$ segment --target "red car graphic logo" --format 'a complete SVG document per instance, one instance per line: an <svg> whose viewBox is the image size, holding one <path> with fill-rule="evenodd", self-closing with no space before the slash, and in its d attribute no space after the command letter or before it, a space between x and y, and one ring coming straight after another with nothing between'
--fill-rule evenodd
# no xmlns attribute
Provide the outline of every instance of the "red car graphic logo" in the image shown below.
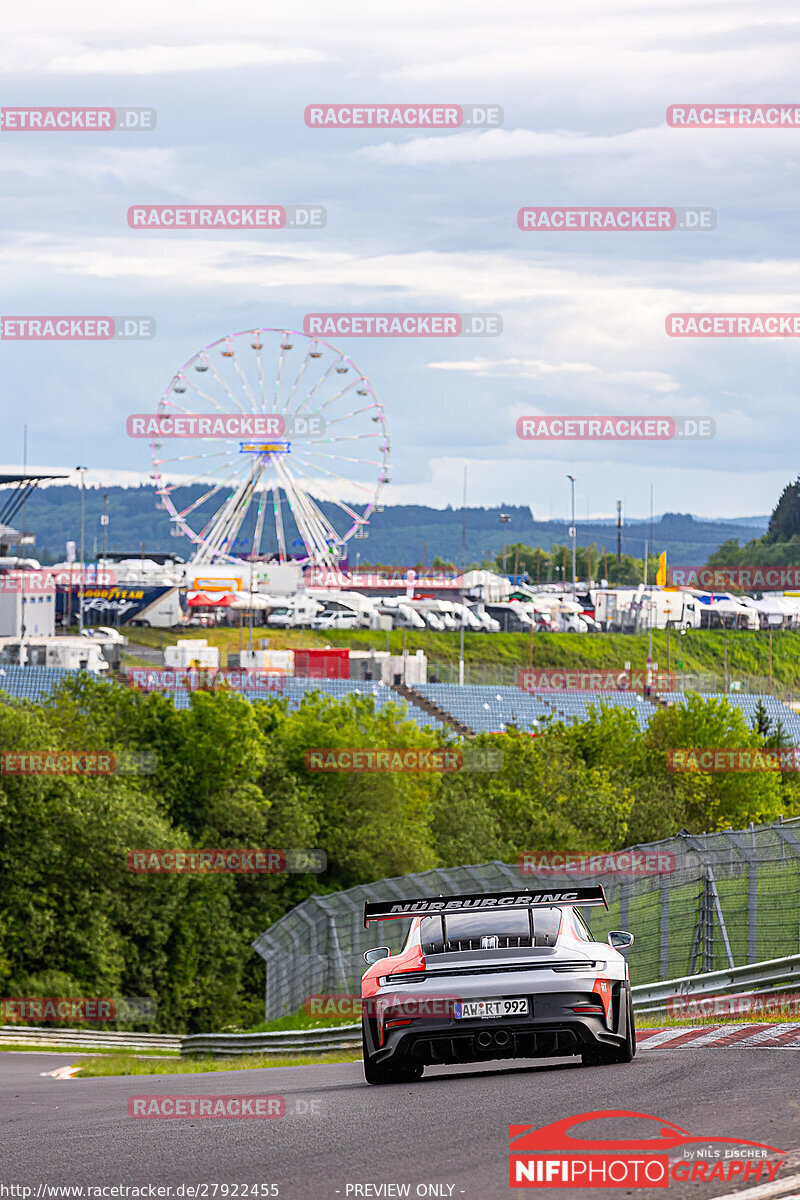
<svg viewBox="0 0 800 1200"><path fill-rule="evenodd" d="M584 1189L594 1187L669 1187L671 1182L759 1182L763 1175L771 1181L782 1163L781 1157L769 1161L768 1154L780 1156L783 1152L769 1145L740 1138L694 1135L676 1124L651 1115L629 1110L601 1110L568 1117L539 1128L528 1125L510 1125L509 1187L563 1187ZM587 1138L572 1134L573 1127L597 1120L608 1121L615 1118L648 1121L650 1137ZM696 1155L680 1157L670 1163L669 1151L698 1144L709 1148ZM738 1154L731 1147L746 1148Z"/></svg>
<svg viewBox="0 0 800 1200"><path fill-rule="evenodd" d="M755 1147L779 1154L784 1153L771 1146L738 1138L693 1135L675 1124L650 1115L628 1110L601 1110L568 1117L542 1127L510 1125L511 1150L516 1153L527 1151L571 1151L575 1152L618 1150L662 1152L681 1146L697 1143L725 1143ZM640 1118L660 1127L652 1138L635 1139L601 1140L572 1136L568 1131L573 1127L589 1121L612 1118Z"/></svg>

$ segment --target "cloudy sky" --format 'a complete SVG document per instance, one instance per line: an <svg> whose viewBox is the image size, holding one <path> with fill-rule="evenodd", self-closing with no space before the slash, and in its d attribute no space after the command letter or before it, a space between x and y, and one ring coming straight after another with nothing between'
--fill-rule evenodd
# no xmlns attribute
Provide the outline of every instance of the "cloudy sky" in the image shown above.
<svg viewBox="0 0 800 1200"><path fill-rule="evenodd" d="M333 338L369 377L386 407L394 463L388 503L460 504L465 465L470 504L524 503L540 518L567 512L570 473L576 475L579 516L610 514L621 497L630 516L647 514L653 482L656 508L730 517L769 512L782 485L797 474L797 339L672 339L664 331L668 312L799 311L797 202L800 128L681 130L666 126L666 106L682 102L796 102L799 17L788 2L596 3L572 0L557 6L406 1L401 7L361 3L154 3L120 6L77 2L22 5L5 14L0 66L4 106L142 105L158 110L153 132L0 132L3 314L150 315L158 336L128 344L2 342L3 469L21 465L24 423L28 425L28 468L90 466L89 479L127 482L149 471L148 447L125 437L126 414L153 410L174 372L198 349L225 334L259 325L298 329L306 312L498 312L504 324L502 337L443 339ZM516 418L534 414L711 415L718 435L706 442L536 445L516 439ZM699 232L522 233L515 218L522 205L711 206L718 214L716 230ZM303 121L307 104L350 102L501 104L504 127L488 130L311 129ZM324 230L132 230L126 222L129 205L190 204L324 204Z"/></svg>

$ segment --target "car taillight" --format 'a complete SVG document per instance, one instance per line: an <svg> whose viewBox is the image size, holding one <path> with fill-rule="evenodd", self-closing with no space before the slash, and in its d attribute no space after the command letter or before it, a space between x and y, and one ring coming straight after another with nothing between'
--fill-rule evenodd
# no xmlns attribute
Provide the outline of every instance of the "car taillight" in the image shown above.
<svg viewBox="0 0 800 1200"><path fill-rule="evenodd" d="M425 980L427 976L425 971L402 971L400 972L394 972L391 975L379 977L378 982L380 986L386 986L392 984L408 984L418 982Z"/></svg>
<svg viewBox="0 0 800 1200"><path fill-rule="evenodd" d="M379 987L389 984L412 983L425 979L426 962L420 944L415 944L410 946L395 957L391 965L391 973L378 978Z"/></svg>

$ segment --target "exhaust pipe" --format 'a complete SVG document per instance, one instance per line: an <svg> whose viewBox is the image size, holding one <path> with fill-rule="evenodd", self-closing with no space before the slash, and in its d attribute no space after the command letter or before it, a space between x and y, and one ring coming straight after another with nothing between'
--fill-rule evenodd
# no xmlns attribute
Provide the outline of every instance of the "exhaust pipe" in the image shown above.
<svg viewBox="0 0 800 1200"><path fill-rule="evenodd" d="M481 1048L485 1049L491 1046L493 1038L491 1033L485 1031L478 1034L477 1039L477 1043Z"/></svg>
<svg viewBox="0 0 800 1200"><path fill-rule="evenodd" d="M510 1039L509 1032L501 1030L495 1036L495 1042L497 1046L506 1047L509 1043Z"/></svg>

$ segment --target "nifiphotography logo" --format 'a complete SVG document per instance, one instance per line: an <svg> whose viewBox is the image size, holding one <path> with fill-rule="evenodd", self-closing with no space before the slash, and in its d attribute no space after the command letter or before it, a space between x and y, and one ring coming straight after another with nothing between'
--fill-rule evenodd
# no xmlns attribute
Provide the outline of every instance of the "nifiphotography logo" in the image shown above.
<svg viewBox="0 0 800 1200"><path fill-rule="evenodd" d="M624 1110L601 1110L568 1117L539 1128L523 1125L510 1125L510 1187L547 1188L654 1188L695 1182L766 1183L774 1179L781 1164L783 1152L763 1143L714 1135L693 1135L670 1121L647 1114ZM601 1140L576 1136L570 1130L584 1122L624 1120L626 1132L631 1128L631 1119L645 1124L640 1127L641 1137L627 1136Z"/></svg>

